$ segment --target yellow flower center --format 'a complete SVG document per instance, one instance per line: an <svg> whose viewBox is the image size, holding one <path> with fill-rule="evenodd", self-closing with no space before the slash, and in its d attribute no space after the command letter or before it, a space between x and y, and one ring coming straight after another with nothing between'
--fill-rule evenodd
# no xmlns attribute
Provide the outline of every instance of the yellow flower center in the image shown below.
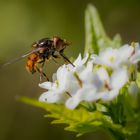
<svg viewBox="0 0 140 140"><path fill-rule="evenodd" d="M115 60L115 58L113 56L109 58L110 63L111 62L114 62Z"/></svg>

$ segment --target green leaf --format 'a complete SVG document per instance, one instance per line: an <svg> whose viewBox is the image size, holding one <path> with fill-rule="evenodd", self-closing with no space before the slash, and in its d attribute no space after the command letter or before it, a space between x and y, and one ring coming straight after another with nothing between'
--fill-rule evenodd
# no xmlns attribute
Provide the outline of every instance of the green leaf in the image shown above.
<svg viewBox="0 0 140 140"><path fill-rule="evenodd" d="M121 39L119 35L117 34L112 41L107 35L104 29L99 15L97 9L92 5L90 3L87 7L86 11L85 12L85 53L93 53L98 54L100 50L104 49L108 47L120 47L121 45Z"/></svg>
<svg viewBox="0 0 140 140"><path fill-rule="evenodd" d="M108 128L115 131L120 131L122 127L122 126L118 124L114 124L112 120L109 116L103 114L102 112L98 111L89 112L89 111L82 107L74 110L70 110L65 107L64 105L56 104L51 104L40 102L36 100L24 97L20 98L20 102L21 101L28 104L45 109L48 113L46 116L46 117L50 117L56 119L51 123L56 124L61 123L69 125L65 128L65 130L72 131L78 133L78 136L82 135L85 133L95 131L101 129L108 129Z"/></svg>
<svg viewBox="0 0 140 140"><path fill-rule="evenodd" d="M136 101L137 100L132 97L134 96L132 96L128 93L128 89L127 86L124 86L120 91L120 93L117 98L108 105L108 115L110 116L114 123L120 124L122 127L121 131L123 132L120 132L126 136L129 136L136 133L138 129L139 125L138 125L140 121L139 116L138 110L139 111L136 105L134 105Z"/></svg>

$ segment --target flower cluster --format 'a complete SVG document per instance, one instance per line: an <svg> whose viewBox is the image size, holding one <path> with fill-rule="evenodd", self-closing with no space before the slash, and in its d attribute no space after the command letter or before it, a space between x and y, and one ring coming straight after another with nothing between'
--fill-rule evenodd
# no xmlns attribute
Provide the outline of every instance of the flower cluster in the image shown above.
<svg viewBox="0 0 140 140"><path fill-rule="evenodd" d="M87 54L82 60L81 53L78 57L74 62L74 67L70 64L65 64L58 68L57 72L53 75L52 82L46 82L39 84L40 87L48 90L40 96L39 101L44 102L52 103L65 104L67 108L71 109L75 109L81 102L95 102L97 101L108 102L116 98L120 91L125 85L129 85L128 90L130 94L137 93L137 85L132 81L135 77L135 72L138 68L138 63L140 59L140 47L138 43L133 43L130 45L125 45L119 48L107 48L99 52L99 54Z"/></svg>

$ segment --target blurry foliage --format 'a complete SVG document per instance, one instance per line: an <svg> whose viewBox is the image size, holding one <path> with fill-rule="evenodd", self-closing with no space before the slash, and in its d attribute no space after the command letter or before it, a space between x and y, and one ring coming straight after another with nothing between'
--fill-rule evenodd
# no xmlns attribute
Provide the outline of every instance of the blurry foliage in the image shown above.
<svg viewBox="0 0 140 140"><path fill-rule="evenodd" d="M106 48L104 47L112 47L116 48L121 46L121 39L119 35L118 34L114 36L115 37L111 40L107 35L103 27L101 20L97 11L96 8L91 5L88 5L88 7L85 12L85 34L86 32L85 39L86 37L85 42L85 53L93 53L97 54L102 50Z"/></svg>
<svg viewBox="0 0 140 140"><path fill-rule="evenodd" d="M68 57L75 56L84 49L84 12L85 8L88 3L92 3L96 6L99 11L105 27L109 35L113 36L117 33L120 33L122 37L125 42L132 41L139 41L140 29L139 27L140 23L140 4L139 0L123 0L125 1L117 0L76 0L29 0L9 0L5 1L1 0L0 5L0 64L10 59L18 56L31 50L30 46L32 42L46 36L50 37L54 35L58 35L72 42L72 46L66 49L65 53ZM0 104L1 102L0 109L1 114L0 117L0 140L32 140L57 139L57 138L70 140L76 137L70 133L64 134L63 127L59 128L56 126L50 126L47 120L42 117L43 111L31 108L33 107L26 106L15 101L15 95L24 95L29 96L38 97L41 92L37 86L39 81L39 76L37 75L34 76L30 75L25 71L24 66L25 60L21 61L17 63L0 70L0 83L1 91ZM104 133L97 133L83 136L77 139L90 139L94 137L96 139L109 139ZM46 74L50 75L54 72L57 66L51 61L47 66ZM64 62L62 61L58 65Z"/></svg>

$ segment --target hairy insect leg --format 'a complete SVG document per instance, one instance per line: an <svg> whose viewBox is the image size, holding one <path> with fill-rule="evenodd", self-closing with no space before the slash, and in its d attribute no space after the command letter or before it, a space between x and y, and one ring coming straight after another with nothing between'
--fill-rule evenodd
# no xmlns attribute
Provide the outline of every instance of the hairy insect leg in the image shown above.
<svg viewBox="0 0 140 140"><path fill-rule="evenodd" d="M75 67L73 63L61 52L60 54L63 58L63 59L69 63L74 67Z"/></svg>
<svg viewBox="0 0 140 140"><path fill-rule="evenodd" d="M49 79L46 74L41 70L43 69L41 69L37 67L36 66L36 70L40 73L40 81L44 81L42 80L44 76L48 82L49 80Z"/></svg>
<svg viewBox="0 0 140 140"><path fill-rule="evenodd" d="M40 81L44 81L42 80L44 76L48 82L49 80L49 79L45 73L43 72L43 68L45 63L45 59L42 59L44 60L37 62L42 64L41 65L39 68L36 64L36 69L40 74Z"/></svg>
<svg viewBox="0 0 140 140"><path fill-rule="evenodd" d="M57 61L54 59L60 58L60 56L56 55L53 54L52 57L53 55L52 59L57 65Z"/></svg>
<svg viewBox="0 0 140 140"><path fill-rule="evenodd" d="M60 56L58 55L53 54L52 56L55 58L60 58Z"/></svg>

